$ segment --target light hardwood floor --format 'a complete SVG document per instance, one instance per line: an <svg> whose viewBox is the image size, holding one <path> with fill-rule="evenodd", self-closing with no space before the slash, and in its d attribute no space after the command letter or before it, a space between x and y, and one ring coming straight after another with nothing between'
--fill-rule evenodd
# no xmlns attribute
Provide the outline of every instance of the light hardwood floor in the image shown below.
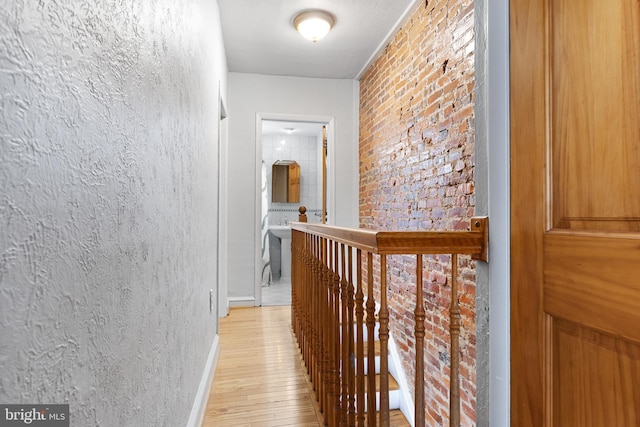
<svg viewBox="0 0 640 427"><path fill-rule="evenodd" d="M233 308L227 317L220 320L220 334L221 352L205 416L203 427L231 427L320 426L315 399L302 366L298 348L290 328L290 306L273 307Z"/></svg>
<svg viewBox="0 0 640 427"><path fill-rule="evenodd" d="M220 338L221 352L206 410L203 427L274 427L278 426L313 427L323 426L322 418L296 342L290 327L291 306L270 306L250 308L232 308L228 317L220 320ZM391 426L398 427L410 426L399 410L393 410L391 414Z"/></svg>

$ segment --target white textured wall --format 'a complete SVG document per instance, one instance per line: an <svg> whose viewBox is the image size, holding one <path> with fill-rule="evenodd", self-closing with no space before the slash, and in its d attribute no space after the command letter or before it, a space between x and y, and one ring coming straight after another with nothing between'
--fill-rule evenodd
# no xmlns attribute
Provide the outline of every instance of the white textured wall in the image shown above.
<svg viewBox="0 0 640 427"><path fill-rule="evenodd" d="M209 312L209 289L216 288L216 273L217 95L219 79L226 88L226 70L216 2L207 0L57 1L5 1L0 8L0 403L70 403L72 426L182 426L187 421L217 327L216 315Z"/></svg>
<svg viewBox="0 0 640 427"><path fill-rule="evenodd" d="M256 249L256 169L256 114L260 113L292 115L327 116L335 118L335 133L336 213L332 224L357 228L358 220L358 82L353 80L327 79L256 75L231 72L229 76L229 112L228 183L229 195L226 205L228 212L228 295L233 298L250 302L255 296L255 265L254 256Z"/></svg>

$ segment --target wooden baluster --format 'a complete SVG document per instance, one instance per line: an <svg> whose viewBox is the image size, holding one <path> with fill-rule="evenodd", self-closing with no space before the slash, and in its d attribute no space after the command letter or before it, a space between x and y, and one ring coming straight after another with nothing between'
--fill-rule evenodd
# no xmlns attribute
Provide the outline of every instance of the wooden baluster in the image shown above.
<svg viewBox="0 0 640 427"><path fill-rule="evenodd" d="M327 312L328 302L328 292L327 288L328 276L328 269L326 265L327 259L327 253L328 249L326 245L326 240L322 238L322 293L320 296L320 316L322 351L322 364L321 381L323 389L323 411L326 422L330 422L330 402L328 399L330 390L329 373L330 369L328 359L330 351L328 347L329 345L327 328L328 316Z"/></svg>
<svg viewBox="0 0 640 427"><path fill-rule="evenodd" d="M306 270L304 258L304 240L307 234L299 231L297 235L295 254L296 253L298 265L297 281L295 293L292 293L292 304L295 300L295 307L297 320L298 324L297 328L298 332L298 344L304 360L306 346L305 341L304 325L305 311L304 307L302 307L304 300L302 297L302 292L304 280L304 275L306 274Z"/></svg>
<svg viewBox="0 0 640 427"><path fill-rule="evenodd" d="M302 241L303 248L302 253L302 263L303 271L301 277L301 282L299 288L299 305L303 307L302 316L302 331L304 338L304 342L303 357L309 373L309 341L308 326L307 326L309 314L309 301L307 294L307 290L310 285L308 277L309 275L309 266L307 256L307 245L308 235L304 234Z"/></svg>
<svg viewBox="0 0 640 427"><path fill-rule="evenodd" d="M389 383L388 362L389 316L387 289L387 259L382 250L380 260L380 312L376 314L373 251L367 251L367 301L364 305L363 267L362 251L357 249L357 267L353 265L353 248L341 238L320 237L318 233L293 231L292 238L292 297L291 318L293 332L297 339L326 424L331 426L365 424L365 406L368 413L367 426L389 425ZM458 294L458 254L452 254L450 322L451 350L450 361L450 426L460 427L460 341L461 319ZM418 254L416 260L416 304L414 313L415 321L416 363L416 426L425 427L424 391L424 366L425 312L423 290L423 255ZM376 320L379 320L380 358L380 420L376 418L375 338ZM367 339L367 363L364 362L365 332ZM369 379L364 381L366 369ZM355 275L356 286L352 283ZM477 247L472 253L477 255Z"/></svg>
<svg viewBox="0 0 640 427"><path fill-rule="evenodd" d="M309 235L307 239L307 254L308 272L307 281L305 287L305 292L307 300L308 314L307 322L308 340L309 344L307 349L309 362L308 367L308 374L313 386L314 392L316 388L315 377L315 359L316 339L314 325L315 314L314 309L314 291L316 284L316 277L314 257L314 246L315 236Z"/></svg>
<svg viewBox="0 0 640 427"><path fill-rule="evenodd" d="M341 307L340 309L340 301L341 282L339 273L339 244L336 240L333 244L332 290L331 307L332 347L332 359L333 401L334 406L333 417L333 426L339 426L341 407L340 397L341 389L341 376L340 369L341 361L340 318Z"/></svg>
<svg viewBox="0 0 640 427"><path fill-rule="evenodd" d="M341 276L341 313L340 317L341 333L340 345L341 349L340 364L341 381L340 414L340 426L346 426L349 400L348 394L350 365L349 360L349 341L351 335L348 330L349 325L348 310L348 287L346 267L346 258L345 245L340 243L341 264L341 268L340 272Z"/></svg>
<svg viewBox="0 0 640 427"><path fill-rule="evenodd" d="M328 308L329 320L329 328L331 344L330 349L330 370L331 392L331 403L332 407L331 420L330 426L337 426L337 418L339 410L339 404L337 407L338 394L339 390L338 383L339 381L336 366L338 362L338 349L336 333L337 329L336 324L335 312L337 303L336 286L337 281L336 276L335 269L337 250L336 252L334 242L330 242L330 263L329 304Z"/></svg>
<svg viewBox="0 0 640 427"><path fill-rule="evenodd" d="M323 379L323 385L325 392L325 420L331 421L333 409L332 402L333 387L331 375L331 356L332 352L331 341L330 310L330 305L332 293L331 290L331 284L332 284L329 267L329 263L331 258L331 246L327 239L323 239L323 279L324 283L323 287L322 308L322 319L321 319L323 334L323 360L324 364Z"/></svg>
<svg viewBox="0 0 640 427"><path fill-rule="evenodd" d="M318 295L319 323L320 343L321 349L320 353L321 357L320 379L320 383L322 387L322 409L325 419L328 419L327 397L328 389L327 381L328 376L327 357L327 340L326 327L327 317L326 313L327 297L326 284L327 280L326 257L327 248L325 239L321 237L320 242L321 256L320 261L321 269L321 284Z"/></svg>
<svg viewBox="0 0 640 427"><path fill-rule="evenodd" d="M305 257L306 273L303 290L304 302L306 308L305 319L306 349L307 371L310 381L313 382L313 364L313 359L312 357L314 345L311 320L313 315L312 311L313 303L312 305L313 300L311 295L311 291L314 285L313 280L312 247L312 243L313 235L308 234L305 239Z"/></svg>
<svg viewBox="0 0 640 427"><path fill-rule="evenodd" d="M375 369L375 341L374 332L376 320L375 315L374 285L373 270L373 253L367 252L367 270L368 292L366 305L367 315L366 324L367 322L367 377L368 381L367 394L367 423L369 427L376 427L376 392Z"/></svg>
<svg viewBox="0 0 640 427"><path fill-rule="evenodd" d="M307 373L311 372L309 368L311 360L309 356L309 331L308 326L310 305L309 304L310 300L307 294L307 290L310 286L309 275L308 243L309 235L306 233L302 235L300 244L301 248L302 264L302 274L300 280L300 284L298 287L298 305L301 309L302 316L301 327L303 339L302 340L302 357L307 368Z"/></svg>
<svg viewBox="0 0 640 427"><path fill-rule="evenodd" d="M317 272L315 260L315 243L316 237L309 234L307 244L307 254L308 270L307 283L305 292L307 300L308 312L307 327L309 344L307 351L309 362L307 367L310 380L314 391L317 390L316 371L317 372L316 360L317 352L317 336L315 326L315 291L317 284ZM318 395L317 391L315 394L317 400Z"/></svg>
<svg viewBox="0 0 640 427"><path fill-rule="evenodd" d="M452 272L451 295L450 320L451 356L450 354L450 427L460 427L460 415L459 366L460 360L459 341L461 321L460 310L458 300L457 278L458 272L458 265L457 254L452 254Z"/></svg>
<svg viewBox="0 0 640 427"><path fill-rule="evenodd" d="M300 271L300 266L301 262L300 257L299 246L300 232L292 229L292 240L291 244L292 250L292 266L291 307L291 312L292 328L300 349L304 347L302 334L300 328L300 312L297 305L298 299L297 295L298 291L298 287L301 281L299 277Z"/></svg>
<svg viewBox="0 0 640 427"><path fill-rule="evenodd" d="M357 248L356 259L357 266L356 291L356 363L357 370L356 375L357 382L356 393L357 398L356 403L357 417L357 423L359 427L364 427L365 417L365 392L364 347L364 296L362 278L362 251Z"/></svg>
<svg viewBox="0 0 640 427"><path fill-rule="evenodd" d="M326 416L324 404L326 400L325 393L326 389L324 381L324 377L326 373L325 362L325 358L324 323L324 309L325 289L324 291L326 273L324 269L323 258L324 244L324 240L318 237L318 267L319 269L318 286L315 297L316 301L315 300L317 315L318 349L318 369L317 373L321 412Z"/></svg>
<svg viewBox="0 0 640 427"><path fill-rule="evenodd" d="M376 416L375 341L376 320L379 320L380 360L380 425L389 425L389 382L388 361L389 315L387 288L388 273L386 253L390 250L395 254L396 246L371 246L365 242L361 247L367 248L367 301L364 305L364 295L362 250L357 248L356 285L352 282L354 278L351 242L357 231L346 240L342 230L328 231L332 227L325 227L316 232L313 227L300 227L311 231L302 233L295 229L292 236L292 295L291 319L293 332L297 339L326 424L331 425L364 425L366 406L368 426L375 426L379 423ZM460 427L460 340L461 319L458 294L458 255L454 253L451 257L451 277L450 336L451 340L450 371L450 425ZM424 362L425 314L423 288L423 255L418 254L416 260L416 307L414 312L416 352L416 426L424 426ZM460 247L449 246L452 250L467 249L471 237L476 243L468 249L471 255L484 259L479 251L486 247L486 230L483 236L451 233L451 238L460 242ZM376 314L373 252L383 253L380 258L380 312ZM365 328L366 323L368 362L364 362ZM369 234L362 233L363 242L369 241ZM396 233L384 233L382 241ZM434 247L441 241L435 234ZM365 369L369 379L364 381Z"/></svg>
<svg viewBox="0 0 640 427"><path fill-rule="evenodd" d="M304 306L305 300L303 296L304 288L307 283L305 279L306 273L306 266L304 248L304 242L307 234L299 231L297 241L298 270L296 290L294 295L292 295L292 302L295 296L295 304L298 321L298 333L302 339L299 343L302 356L304 357L307 344L306 343L305 327L306 307Z"/></svg>
<svg viewBox="0 0 640 427"><path fill-rule="evenodd" d="M347 245L348 255L347 274L348 279L347 294L348 292L347 303L347 327L348 343L346 359L348 375L348 405L347 409L348 415L348 426L355 426L355 373L354 332L354 298L353 269L353 248Z"/></svg>
<svg viewBox="0 0 640 427"><path fill-rule="evenodd" d="M291 262L291 322L292 330L299 344L300 338L298 331L297 313L295 309L295 287L297 283L296 272L297 266L296 239L297 235L295 230L291 230L291 251L292 253Z"/></svg>
<svg viewBox="0 0 640 427"><path fill-rule="evenodd" d="M322 331L320 303L321 299L323 283L322 278L322 267L321 263L322 257L321 239L317 236L314 236L314 275L313 302L314 322L312 323L314 332L314 385L316 392L316 399L318 400L320 412L324 413L324 389L322 381L323 358L322 337Z"/></svg>
<svg viewBox="0 0 640 427"><path fill-rule="evenodd" d="M309 245L307 249L309 268L309 284L307 288L307 296L309 299L307 303L309 307L309 317L307 325L309 332L309 366L311 367L309 371L309 377L313 386L314 392L317 388L317 384L315 375L317 371L316 366L316 351L318 343L316 333L316 329L315 292L317 284L317 277L315 254L315 246L316 236L309 235L307 244ZM316 392L316 401L318 395Z"/></svg>
<svg viewBox="0 0 640 427"><path fill-rule="evenodd" d="M303 284L305 283L304 276L306 273L306 268L304 260L304 241L306 234L302 232L298 232L297 237L296 249L297 265L297 271L295 293L292 293L292 301L295 301L295 307L298 324L298 333L304 342L304 333L303 329L304 321L304 309L302 305L304 301L302 297ZM301 349L305 347L303 342L302 345Z"/></svg>
<svg viewBox="0 0 640 427"><path fill-rule="evenodd" d="M389 381L388 358L389 324L389 314L387 302L387 278L386 255L380 255L380 306L379 319L380 327L379 331L380 349L380 425L383 427L390 427Z"/></svg>
<svg viewBox="0 0 640 427"><path fill-rule="evenodd" d="M312 245L313 236L309 234L306 236L305 243L305 253L306 273L304 287L304 303L306 308L305 325L305 333L307 337L306 341L307 343L306 348L307 370L310 380L313 384L313 359L312 357L314 345L311 320L313 315L312 311L313 305L313 301L311 291L314 285L313 278Z"/></svg>
<svg viewBox="0 0 640 427"><path fill-rule="evenodd" d="M424 351L425 321L426 315L423 298L423 254L417 254L416 271L416 305L414 313L415 319L415 336L416 362L415 385L415 427L425 427L424 389Z"/></svg>

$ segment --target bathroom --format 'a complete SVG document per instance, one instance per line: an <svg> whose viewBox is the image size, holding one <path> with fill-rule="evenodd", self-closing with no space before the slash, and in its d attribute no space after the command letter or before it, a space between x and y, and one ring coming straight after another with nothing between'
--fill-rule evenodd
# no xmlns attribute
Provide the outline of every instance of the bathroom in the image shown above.
<svg viewBox="0 0 640 427"><path fill-rule="evenodd" d="M286 226L289 222L298 221L299 207L304 205L307 209L306 214L308 223L321 223L323 162L322 156L323 136L323 123L263 120L262 129L263 190L266 187L266 194L263 193L262 204L267 203L263 208L263 236L269 236L263 239L263 262L268 268L263 268L263 286L280 283L290 283L290 254L286 253L290 244L290 238L281 238L274 233L276 226ZM273 202L273 164L279 161L295 161L300 168L299 202ZM268 227L272 227L272 231L268 232ZM268 241L268 248L264 248ZM266 295L263 291L263 300Z"/></svg>

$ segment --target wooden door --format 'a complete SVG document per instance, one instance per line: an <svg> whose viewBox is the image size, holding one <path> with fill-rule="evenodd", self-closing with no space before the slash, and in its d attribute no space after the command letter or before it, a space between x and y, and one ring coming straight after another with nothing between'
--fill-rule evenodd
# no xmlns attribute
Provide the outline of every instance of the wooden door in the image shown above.
<svg viewBox="0 0 640 427"><path fill-rule="evenodd" d="M640 0L510 0L511 133L511 346L511 426L627 427L640 425Z"/></svg>

